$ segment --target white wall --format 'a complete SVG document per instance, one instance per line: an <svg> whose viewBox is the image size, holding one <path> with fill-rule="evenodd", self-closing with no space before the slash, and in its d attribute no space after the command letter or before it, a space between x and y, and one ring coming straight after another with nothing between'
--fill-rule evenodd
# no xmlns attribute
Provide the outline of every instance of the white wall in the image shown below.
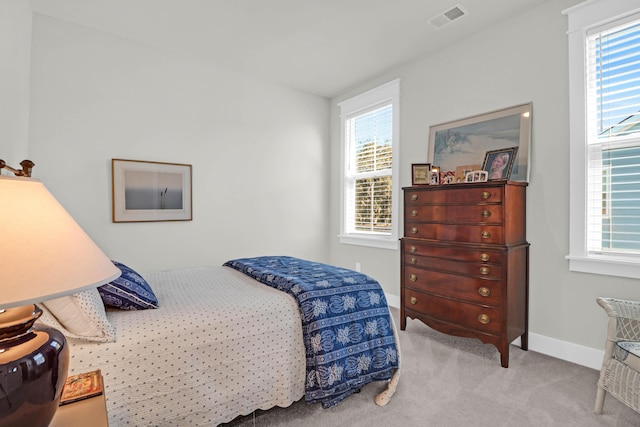
<svg viewBox="0 0 640 427"><path fill-rule="evenodd" d="M566 18L559 12L580 0L549 1L537 8L436 53L367 82L331 102L330 117L326 100L232 73L217 67L41 16L34 16L32 48L30 26L22 0L1 3L2 20L0 54L12 60L0 67L2 120L0 158L16 163L26 156L36 162L35 177L39 177L108 255L143 271L215 264L232 257L268 253L292 254L352 268L359 261L364 272L378 278L388 294L399 295L399 252L339 244L339 138L337 102L395 78L401 78L401 186L410 185L410 163L427 161L428 126L530 101L534 106L531 180L527 195L528 237L531 244L530 349L582 362L576 352L595 354L603 348L606 317L594 302L597 295L639 299L638 281L569 272L564 257L568 251L568 107ZM126 158L194 164L194 221L173 223L111 224L111 220L110 158ZM33 63L23 60L31 49ZM23 80L31 72L31 88Z"/></svg>
<svg viewBox="0 0 640 427"><path fill-rule="evenodd" d="M326 215L327 197L329 100L247 77L195 59L184 57L76 25L34 14L31 72L31 112L29 153L35 163L34 177L40 178L76 220L109 256L141 271L157 270L219 264L233 257L287 254L320 261L328 260L328 220ZM193 164L193 222L111 223L111 158Z"/></svg>
<svg viewBox="0 0 640 427"><path fill-rule="evenodd" d="M336 236L339 230L339 122L337 102L392 79L401 78L401 186L408 186L411 182L410 164L428 162L427 155L429 126L531 101L533 105L531 175L527 196L527 235L531 244L530 263L530 348L599 368L606 331L606 314L594 303L597 295L639 299L640 283L634 280L569 272L565 256L568 252L569 197L568 92L567 21L560 11L580 1L576 0L547 1L539 7L420 60L392 71L332 101L331 152L332 171L331 192L331 262L351 268L359 261L362 265L362 271L379 279L388 294L399 295L399 251L370 249L339 244ZM588 353L588 360L578 360L582 355L577 353Z"/></svg>
<svg viewBox="0 0 640 427"><path fill-rule="evenodd" d="M0 159L5 160L7 164L15 168L21 168L19 162L28 157L29 84L31 29L31 10L29 1L19 0L3 0L0 5L0 70Z"/></svg>

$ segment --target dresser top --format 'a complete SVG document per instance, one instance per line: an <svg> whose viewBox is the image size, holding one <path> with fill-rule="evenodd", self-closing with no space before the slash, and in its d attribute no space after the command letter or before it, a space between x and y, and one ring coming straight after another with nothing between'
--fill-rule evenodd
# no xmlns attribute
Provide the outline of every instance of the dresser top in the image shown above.
<svg viewBox="0 0 640 427"><path fill-rule="evenodd" d="M469 183L456 183L450 184L428 185L419 185L403 187L402 190L428 190L459 189L467 189L481 187L499 187L507 185L510 186L520 186L524 187L528 186L528 182L516 181L496 180L492 181Z"/></svg>

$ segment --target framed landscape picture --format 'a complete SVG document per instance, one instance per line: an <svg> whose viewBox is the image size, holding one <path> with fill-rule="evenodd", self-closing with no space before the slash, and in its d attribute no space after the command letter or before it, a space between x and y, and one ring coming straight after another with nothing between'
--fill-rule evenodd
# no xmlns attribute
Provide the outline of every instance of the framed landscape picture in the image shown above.
<svg viewBox="0 0 640 427"><path fill-rule="evenodd" d="M529 181L531 137L532 103L528 103L475 116L449 122L430 127L428 157L432 164L437 164L444 170L457 170L460 166L482 164L488 151L516 148L517 152L512 162L511 175L507 178L514 181Z"/></svg>
<svg viewBox="0 0 640 427"><path fill-rule="evenodd" d="M118 159L112 159L112 222L176 221L187 221L192 219L192 190L191 165Z"/></svg>

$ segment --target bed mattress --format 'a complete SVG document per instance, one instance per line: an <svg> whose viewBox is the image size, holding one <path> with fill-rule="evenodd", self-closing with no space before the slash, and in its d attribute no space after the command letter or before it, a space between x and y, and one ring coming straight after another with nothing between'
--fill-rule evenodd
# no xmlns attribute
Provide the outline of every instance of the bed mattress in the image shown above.
<svg viewBox="0 0 640 427"><path fill-rule="evenodd" d="M305 352L301 331L301 319L296 301L286 293L270 288L239 272L227 267L212 267L149 273L144 274L159 300L160 308L140 311L107 310L107 317L116 330L116 343L90 343L70 338L70 375L97 369L102 370L110 426L213 426L257 410L280 406L285 407L305 396Z"/></svg>

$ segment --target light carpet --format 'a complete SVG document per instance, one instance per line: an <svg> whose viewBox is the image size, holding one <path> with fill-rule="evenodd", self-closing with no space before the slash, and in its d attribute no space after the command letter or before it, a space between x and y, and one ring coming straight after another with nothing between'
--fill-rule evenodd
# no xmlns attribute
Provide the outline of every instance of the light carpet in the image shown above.
<svg viewBox="0 0 640 427"><path fill-rule="evenodd" d="M610 396L606 397L603 416L593 414L598 371L531 351L525 351L511 345L509 368L501 368L497 348L474 339L449 336L435 331L419 321L408 319L406 331L399 331L401 351L401 376L397 391L389 404L384 407L375 406L374 396L385 388L385 384L379 382L366 385L360 393L352 395L335 407L324 409L319 405L307 405L303 399L286 408L274 408L235 419L223 427L274 426L363 426L444 427L453 426L572 426L579 427L598 426L640 426L640 415ZM392 313L399 328L399 309L392 309Z"/></svg>

